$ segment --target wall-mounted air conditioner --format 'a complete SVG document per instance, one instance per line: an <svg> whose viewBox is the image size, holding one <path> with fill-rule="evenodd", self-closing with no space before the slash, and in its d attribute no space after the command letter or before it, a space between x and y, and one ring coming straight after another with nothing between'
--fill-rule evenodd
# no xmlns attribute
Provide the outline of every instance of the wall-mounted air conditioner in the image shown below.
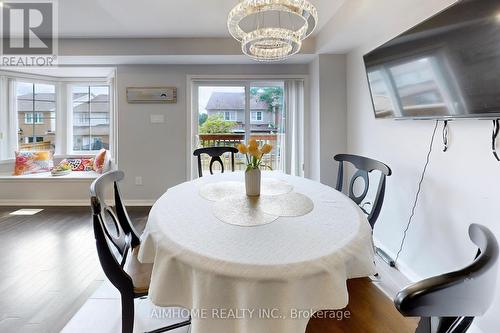
<svg viewBox="0 0 500 333"><path fill-rule="evenodd" d="M173 87L127 87L127 99L128 103L177 103L177 88Z"/></svg>

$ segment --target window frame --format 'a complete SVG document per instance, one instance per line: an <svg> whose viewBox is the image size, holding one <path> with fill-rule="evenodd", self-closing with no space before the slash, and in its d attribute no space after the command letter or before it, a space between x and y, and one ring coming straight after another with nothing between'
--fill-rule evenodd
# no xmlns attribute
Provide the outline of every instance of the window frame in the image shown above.
<svg viewBox="0 0 500 333"><path fill-rule="evenodd" d="M44 124L44 112L34 112L34 123L35 125L40 124ZM56 111L57 113L57 108Z"/></svg>
<svg viewBox="0 0 500 333"><path fill-rule="evenodd" d="M33 124L33 113L31 112L25 112L24 115L24 124L31 125ZM29 117L30 116L32 117Z"/></svg>
<svg viewBox="0 0 500 333"><path fill-rule="evenodd" d="M230 110L228 111L222 111L223 115L224 121L233 121L233 122L237 121L237 111L234 111ZM226 115L229 115L228 119L226 119Z"/></svg>
<svg viewBox="0 0 500 333"><path fill-rule="evenodd" d="M25 112L24 115L25 117L24 124L31 125L35 124L36 125L40 124L44 124L44 119L43 112ZM31 121L28 121L27 118L28 115L34 115L36 116L34 117L31 118ZM56 108L56 112L57 114L57 110ZM35 115L37 115L40 117L38 117ZM42 119L41 120L41 121L38 120Z"/></svg>
<svg viewBox="0 0 500 333"><path fill-rule="evenodd" d="M251 111L251 121L255 123L260 123L264 122L263 111ZM257 115L260 115L260 119L258 119ZM255 114L255 118L254 116Z"/></svg>
<svg viewBox="0 0 500 333"><path fill-rule="evenodd" d="M93 80L91 81L84 81L72 82L68 84L66 89L68 110L67 113L67 128L66 133L67 137L66 139L67 149L66 149L70 156L93 156L97 154L99 150L74 150L73 131L74 117L73 106L72 91L74 87L80 87L85 86L89 87L96 86L108 86L109 121L109 150L111 151L113 148L114 139L113 134L114 122L113 93L113 84L108 80Z"/></svg>
<svg viewBox="0 0 500 333"><path fill-rule="evenodd" d="M15 159L14 152L19 149L17 130L19 123L16 105L16 94L15 87L18 82L23 82L31 84L48 84L56 86L55 95L55 102L56 106L55 121L54 158L86 157L91 157L95 155L95 151L73 151L71 145L67 142L72 138L71 115L72 117L71 99L68 95L68 87L72 85L104 85L109 87L109 126L110 130L109 135L109 149L114 159L115 158L116 140L116 133L115 114L116 110L115 99L116 94L115 89L116 85L115 81L116 69L115 69L106 77L85 78L85 79L74 77L60 77L0 70L0 134L3 142L0 142L0 165L13 163Z"/></svg>
<svg viewBox="0 0 500 333"><path fill-rule="evenodd" d="M48 102L53 102L55 105L55 123L54 132L55 130L54 139L54 153L57 151L59 142L58 138L60 130L57 125L58 118L60 117L60 105L59 100L58 85L57 81L38 77L39 76L29 77L13 76L5 75L9 78L15 81L16 88L18 83L33 84L33 96L32 100L34 109L36 104L34 85L49 85L54 86L54 100ZM8 104L9 104L7 112L9 116L9 118L14 119L16 126L15 134L16 138L15 145L15 151L19 151L19 139L18 134L19 120L19 110L15 107L10 107L13 105L9 100ZM29 113L33 114L32 122L24 124L31 125L45 125L44 121L40 122L35 122L34 114L42 114L42 115L42 119L46 118L43 115L45 111L39 112L34 110L31 112L24 112L25 115ZM7 99L14 98L16 106L18 98L16 90L12 94L8 93ZM32 135L33 142L38 142L35 140L41 136ZM11 128L7 128L8 132L13 130ZM10 149L12 149L14 145L12 143ZM8 159L0 160L1 161L10 160ZM3 76L1 72L0 71L0 76Z"/></svg>
<svg viewBox="0 0 500 333"><path fill-rule="evenodd" d="M196 161L192 156L192 151L197 148L198 140L199 114L198 93L198 89L203 86L242 87L245 89L245 110L244 121L245 141L249 140L252 125L251 118L251 109L250 104L251 100L250 91L252 87L280 85L290 80L297 80L302 81L303 86L302 105L303 111L308 104L310 99L309 88L309 75L288 75L284 74L270 75L196 75L188 74L186 77L186 89L188 96L186 105L188 117L187 116L186 158L186 179L191 180L197 178L197 166ZM304 147L307 143L305 139L309 136L310 132L307 123L310 119L306 118L301 124L302 130L300 146ZM307 176L311 174L309 164L306 164L307 161L302 154L299 162L302 166L302 174ZM286 90L284 90L284 105L287 106ZM263 121L257 124L266 124Z"/></svg>

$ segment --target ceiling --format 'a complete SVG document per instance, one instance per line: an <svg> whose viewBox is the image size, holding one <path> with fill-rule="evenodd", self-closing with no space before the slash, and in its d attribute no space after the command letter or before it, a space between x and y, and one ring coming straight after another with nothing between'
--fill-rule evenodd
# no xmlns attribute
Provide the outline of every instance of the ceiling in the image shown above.
<svg viewBox="0 0 500 333"><path fill-rule="evenodd" d="M52 77L63 78L69 77L70 78L98 78L107 77L113 74L115 67L50 67L28 68L20 68L4 67L0 67L0 70L7 71L14 71L20 73L39 75L43 75Z"/></svg>
<svg viewBox="0 0 500 333"><path fill-rule="evenodd" d="M361 46L369 46L364 53L382 44L460 0L387 0L383 1L365 0L349 0L336 11L335 18L327 22L315 40L317 53L332 53L343 54Z"/></svg>
<svg viewBox="0 0 500 333"><path fill-rule="evenodd" d="M155 65L166 64L189 65L201 64L222 65L251 64L256 64L257 62L242 54L240 55L180 55L132 56L62 56L58 57L59 65L68 66L75 66L83 64L94 66L102 66L134 64L144 64ZM279 62L281 64L307 64L313 60L315 56L308 54L298 54Z"/></svg>
<svg viewBox="0 0 500 333"><path fill-rule="evenodd" d="M141 0L65 0L59 2L59 36L65 38L120 38L129 37L143 38L147 37L178 38L201 37L230 37L226 27L227 15L240 0ZM319 25L317 31L330 19L345 0L309 0L317 7L319 14Z"/></svg>

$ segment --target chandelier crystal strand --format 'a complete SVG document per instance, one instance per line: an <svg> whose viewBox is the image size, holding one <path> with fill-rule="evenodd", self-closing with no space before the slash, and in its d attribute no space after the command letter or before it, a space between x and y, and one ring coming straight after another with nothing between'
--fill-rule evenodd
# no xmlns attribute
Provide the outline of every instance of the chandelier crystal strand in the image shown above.
<svg viewBox="0 0 500 333"><path fill-rule="evenodd" d="M241 42L243 53L256 60L261 61L275 61L282 60L299 52L303 41L306 38L313 32L317 24L318 16L316 9L308 0L243 0L230 11L228 19L228 29L231 35L237 40ZM246 31L240 26L243 20L255 14L257 23L251 28ZM278 12L278 19L275 26L269 25L270 19L265 20L265 15L273 12ZM285 27L281 18L281 13L290 16L290 25ZM292 17L295 17L298 21L302 23L299 28L294 28ZM262 16L262 22L260 22L259 16Z"/></svg>
<svg viewBox="0 0 500 333"><path fill-rule="evenodd" d="M284 59L298 52L301 47L301 39L296 33L290 30L282 28L263 28L251 32L245 35L242 41L242 49L243 53L256 60L261 61L276 61Z"/></svg>

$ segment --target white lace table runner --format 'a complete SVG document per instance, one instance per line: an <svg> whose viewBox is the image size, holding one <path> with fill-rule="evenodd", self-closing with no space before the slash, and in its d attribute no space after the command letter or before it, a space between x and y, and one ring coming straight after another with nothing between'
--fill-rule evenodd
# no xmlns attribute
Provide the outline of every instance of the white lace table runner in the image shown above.
<svg viewBox="0 0 500 333"><path fill-rule="evenodd" d="M310 198L303 194L292 192L293 186L284 181L279 180L272 178L264 178L262 181L261 196L257 197L249 197L245 195L245 187L244 182L226 181L205 184L200 188L199 192L202 197L215 202L212 208L213 215L223 222L234 225L243 226L257 226L267 224L276 220L281 216L291 217L304 215L312 211L314 207L313 201Z"/></svg>

